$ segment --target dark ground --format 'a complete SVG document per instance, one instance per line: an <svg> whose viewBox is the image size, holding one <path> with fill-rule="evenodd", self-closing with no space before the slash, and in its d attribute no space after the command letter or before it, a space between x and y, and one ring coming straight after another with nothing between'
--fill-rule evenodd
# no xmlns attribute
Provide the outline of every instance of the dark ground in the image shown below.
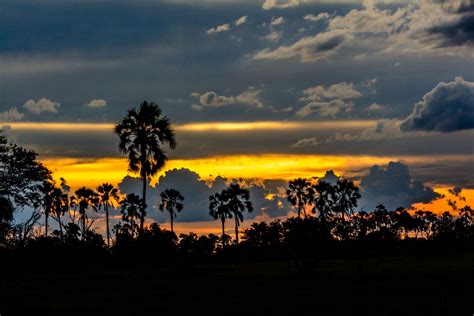
<svg viewBox="0 0 474 316"><path fill-rule="evenodd" d="M59 259L49 263L40 258L3 268L0 293L0 315L5 316L20 314L27 315L131 315L213 314L228 315L402 315L474 315L474 252L462 253L440 256L407 256L335 259L322 260L319 265L315 262L310 264L311 268L303 274L298 274L294 264L289 265L285 261L271 262L188 266L158 265L153 262L142 264L127 264L105 260L93 260L83 263Z"/></svg>

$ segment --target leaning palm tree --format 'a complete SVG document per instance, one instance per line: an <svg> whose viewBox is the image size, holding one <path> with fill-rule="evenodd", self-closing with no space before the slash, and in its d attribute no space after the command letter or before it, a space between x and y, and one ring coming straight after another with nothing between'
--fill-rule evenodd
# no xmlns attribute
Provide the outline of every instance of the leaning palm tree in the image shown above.
<svg viewBox="0 0 474 316"><path fill-rule="evenodd" d="M357 207L357 203L361 196L359 192L359 187L355 186L353 182L346 179L341 179L343 180L338 180L335 186L335 202L337 211L341 214L343 222L345 220L344 215L349 213L352 214L355 207Z"/></svg>
<svg viewBox="0 0 474 316"><path fill-rule="evenodd" d="M228 208L227 206L227 202L224 197L222 193L217 193L209 197L210 205L209 204L210 216L212 216L215 220L219 219L221 220L222 232L222 238L226 237L225 236L225 220L228 218L232 218L232 214L230 213Z"/></svg>
<svg viewBox="0 0 474 316"><path fill-rule="evenodd" d="M97 187L97 191L99 196L99 207L103 207L106 214L106 226L107 246L110 247L110 240L109 217L109 207L119 202L120 197L119 196L118 189L111 184L107 183L104 183Z"/></svg>
<svg viewBox="0 0 474 316"><path fill-rule="evenodd" d="M235 239L237 245L239 242L239 231L238 229L241 222L243 222L243 213L246 209L249 213L253 211L253 207L250 198L250 192L247 188L243 188L237 183L232 184L225 190L223 192L224 199L229 210L233 214L235 221Z"/></svg>
<svg viewBox="0 0 474 316"><path fill-rule="evenodd" d="M289 182L289 187L286 192L287 199L292 205L297 207L297 215L300 219L302 209L306 218L306 213L305 209L310 200L311 196L311 183L307 179L299 178Z"/></svg>
<svg viewBox="0 0 474 316"><path fill-rule="evenodd" d="M163 167L167 159L166 153L162 147L167 144L173 150L176 146L176 142L174 132L167 117L163 115L161 110L157 104L144 101L135 109L130 109L122 120L115 126L114 131L120 137L119 150L123 153L128 155L129 165L129 170L134 173L138 173L142 179L143 190L142 195L142 216L140 219L140 233L143 229L146 206L146 194L147 180L157 174L159 170Z"/></svg>
<svg viewBox="0 0 474 316"><path fill-rule="evenodd" d="M99 205L99 198L97 193L93 189L82 187L75 191L75 197L73 198L74 204L78 207L79 217L82 224L82 238L84 238L87 230L88 229L86 225L87 217L87 211L90 207L96 212Z"/></svg>
<svg viewBox="0 0 474 316"><path fill-rule="evenodd" d="M173 223L174 219L176 216L176 212L181 212L183 208L183 204L181 202L185 199L178 190L172 189L167 189L160 194L161 198L161 203L159 206L160 211L164 212L164 210L168 211L170 215L171 225L171 231L174 232Z"/></svg>

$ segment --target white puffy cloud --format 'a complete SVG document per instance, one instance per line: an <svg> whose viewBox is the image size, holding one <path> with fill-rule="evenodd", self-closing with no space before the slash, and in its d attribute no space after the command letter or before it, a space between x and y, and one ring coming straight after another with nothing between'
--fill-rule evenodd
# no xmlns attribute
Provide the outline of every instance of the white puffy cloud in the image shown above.
<svg viewBox="0 0 474 316"><path fill-rule="evenodd" d="M348 112L352 109L352 104L353 103L338 99L328 101L313 101L309 103L298 111L296 112L295 116L299 118L303 118L311 115L315 113L319 114L319 116L324 117L334 117L341 112Z"/></svg>
<svg viewBox="0 0 474 316"><path fill-rule="evenodd" d="M208 29L207 32L208 35L213 35L222 32L230 31L230 24L226 23L227 24L224 24Z"/></svg>
<svg viewBox="0 0 474 316"><path fill-rule="evenodd" d="M303 18L308 21L317 22L323 20L329 19L332 16L328 13L326 12L322 12L317 15L309 14L304 16Z"/></svg>
<svg viewBox="0 0 474 316"><path fill-rule="evenodd" d="M235 96L225 96L219 95L213 91L206 92L202 94L196 93L192 93L193 96L199 98L200 106L205 107L220 107L235 104L240 104L247 105L258 108L263 108L263 104L259 98L259 94L263 91L256 89L251 88Z"/></svg>
<svg viewBox="0 0 474 316"><path fill-rule="evenodd" d="M270 26L276 26L284 24L286 22L284 18L285 17L279 17L277 18L273 18L270 24Z"/></svg>
<svg viewBox="0 0 474 316"><path fill-rule="evenodd" d="M401 124L400 128L404 131L422 130L429 131L451 132L461 130L474 128L474 82L465 81L462 77L456 77L454 81L446 83L442 82L440 83L428 93L424 95L421 101L415 104L413 111Z"/></svg>
<svg viewBox="0 0 474 316"><path fill-rule="evenodd" d="M293 7L295 7L299 5L301 1L299 0L265 0L262 6L263 10L275 9L273 8L283 9Z"/></svg>
<svg viewBox="0 0 474 316"><path fill-rule="evenodd" d="M89 102L83 105L87 107L96 108L105 107L107 105L107 101L103 99L94 99Z"/></svg>
<svg viewBox="0 0 474 316"><path fill-rule="evenodd" d="M240 26L246 23L247 19L247 17L246 15L239 18L232 22L222 24L211 28L207 30L207 35L214 35L218 33L230 31L232 29L231 25L232 23L236 26Z"/></svg>
<svg viewBox="0 0 474 316"><path fill-rule="evenodd" d="M361 97L362 93L355 88L353 83L340 82L340 83L334 84L328 87L320 85L306 89L303 92L305 96L300 100L307 101L319 101L333 99L340 99L345 100L357 98Z"/></svg>
<svg viewBox="0 0 474 316"><path fill-rule="evenodd" d="M365 7L361 9L354 9L343 15L328 16L326 12L318 15L307 15L303 18L309 21L318 21L327 18L327 27L314 35L301 38L292 44L275 48L265 48L254 55L255 60L296 58L303 62L312 62L329 57L342 48L354 49L360 52L360 57L372 53L382 53L401 54L415 52L453 54L460 54L472 57L474 54L472 48L474 44L474 6L471 0L440 1L436 0L422 0L414 3L409 3L397 8L379 9L375 1L364 1Z"/></svg>
<svg viewBox="0 0 474 316"><path fill-rule="evenodd" d="M8 122L17 121L23 119L24 115L24 114L18 111L16 107L13 107L3 112L0 112L0 122Z"/></svg>
<svg viewBox="0 0 474 316"><path fill-rule="evenodd" d="M237 26L239 26L245 23L246 23L247 19L247 16L243 16L234 21L234 24Z"/></svg>
<svg viewBox="0 0 474 316"><path fill-rule="evenodd" d="M304 37L293 44L288 46L281 46L275 49L266 48L256 53L253 57L256 60L277 60L282 59L297 58L302 62L310 62L327 58L335 53L348 38L348 36L345 32L336 30L337 31L331 31L319 33L314 36Z"/></svg>
<svg viewBox="0 0 474 316"><path fill-rule="evenodd" d="M42 112L46 112L57 113L60 106L60 103L55 101L51 101L51 100L45 98L41 98L41 99L35 102L35 101L31 99L25 102L26 103L22 106L30 112L36 114L41 114Z"/></svg>
<svg viewBox="0 0 474 316"><path fill-rule="evenodd" d="M280 40L282 36L281 32L273 31L266 35L265 38L268 41L275 42Z"/></svg>
<svg viewBox="0 0 474 316"><path fill-rule="evenodd" d="M370 113L379 112L384 112L388 111L388 107L374 102L375 103L370 104L363 110Z"/></svg>

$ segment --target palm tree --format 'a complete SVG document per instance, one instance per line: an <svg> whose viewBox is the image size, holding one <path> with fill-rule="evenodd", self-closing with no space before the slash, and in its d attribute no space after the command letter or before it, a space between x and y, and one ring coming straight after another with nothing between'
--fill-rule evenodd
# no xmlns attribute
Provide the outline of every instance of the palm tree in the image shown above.
<svg viewBox="0 0 474 316"><path fill-rule="evenodd" d="M80 214L80 219L82 223L82 237L84 239L87 228L86 224L87 216L87 211L90 207L96 212L99 205L99 198L97 193L93 189L82 187L75 191L75 197L73 198L74 204L78 206L79 216Z"/></svg>
<svg viewBox="0 0 474 316"><path fill-rule="evenodd" d="M239 242L239 233L238 229L241 222L243 222L243 213L246 209L249 213L253 211L253 207L250 198L250 192L247 188L243 188L237 183L229 185L229 188L223 191L224 199L229 210L233 215L235 219L235 230L236 244L240 243Z"/></svg>
<svg viewBox="0 0 474 316"><path fill-rule="evenodd" d="M136 227L136 221L142 218L143 211L142 207L143 203L142 199L137 195L132 193L127 195L120 203L121 207L122 219L130 225L132 239L135 235Z"/></svg>
<svg viewBox="0 0 474 316"><path fill-rule="evenodd" d="M61 218L67 211L68 213L70 203L68 194L63 192L60 188L54 188L50 193L50 203L49 208L51 217L58 222L60 229L60 233L63 237L63 227Z"/></svg>
<svg viewBox="0 0 474 316"><path fill-rule="evenodd" d="M328 215L333 212L334 206L334 188L331 184L324 181L320 181L312 186L312 190L313 195L310 202L313 206L313 213L319 212L319 215L322 221L325 222Z"/></svg>
<svg viewBox="0 0 474 316"><path fill-rule="evenodd" d="M128 155L129 165L129 170L134 173L139 173L143 183L142 202L142 209L140 221L140 233L143 229L146 206L146 194L147 180L155 175L164 165L167 159L166 154L162 146L167 144L173 150L176 146L175 135L168 118L162 114L161 110L157 104L144 101L138 108L129 110L125 116L115 127L115 133L120 137L119 148L120 152Z"/></svg>
<svg viewBox="0 0 474 316"><path fill-rule="evenodd" d="M357 207L357 202L361 197L358 187L354 185L354 183L345 179L341 180L338 180L335 186L335 200L337 210L341 213L342 218L343 222L345 220L344 215L346 214L353 213L353 209Z"/></svg>
<svg viewBox="0 0 474 316"><path fill-rule="evenodd" d="M167 189L160 194L161 198L161 203L159 206L160 212L166 210L170 213L171 225L171 232L174 232L173 225L173 221L176 216L176 212L181 212L183 208L183 204L181 202L185 199L178 190L172 189Z"/></svg>
<svg viewBox="0 0 474 316"><path fill-rule="evenodd" d="M109 207L112 206L119 201L119 196L118 189L111 184L107 183L104 183L97 187L97 191L99 194L99 207L103 206L106 214L106 228L107 242L107 246L110 247L110 240L109 217Z"/></svg>
<svg viewBox="0 0 474 316"><path fill-rule="evenodd" d="M219 193L217 193L209 197L210 203L209 207L210 211L210 216L211 216L215 219L219 219L221 220L222 230L222 238L226 237L225 236L225 222L226 218L232 218L232 215L227 207L226 201L224 198L223 194Z"/></svg>
<svg viewBox="0 0 474 316"><path fill-rule="evenodd" d="M306 214L305 209L310 199L311 193L311 183L307 179L299 178L289 182L289 187L286 192L287 199L293 206L297 206L298 214L298 219L302 209L306 218Z"/></svg>

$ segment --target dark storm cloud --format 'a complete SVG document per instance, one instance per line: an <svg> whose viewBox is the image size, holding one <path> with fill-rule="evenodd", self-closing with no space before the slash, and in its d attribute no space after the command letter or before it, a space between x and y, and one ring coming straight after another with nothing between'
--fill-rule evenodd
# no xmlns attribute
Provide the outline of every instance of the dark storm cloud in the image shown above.
<svg viewBox="0 0 474 316"><path fill-rule="evenodd" d="M176 222L189 222L208 221L213 219L209 215L209 197L227 187L227 179L220 177L216 177L213 181L209 182L203 181L196 172L183 168L167 171L164 175L160 177L156 186L149 186L147 194L147 203L148 205L147 216L161 222L169 220L169 213L160 212L158 207L160 202L160 193L167 189L171 188L179 190L185 199L183 202L184 206L183 211L177 215ZM249 182L246 186L249 188L252 203L254 208L254 212L244 214L245 219L253 219L264 214L273 217L286 215L289 210L287 203L279 205L279 201L284 202L277 195L271 199L267 198L268 194L274 193L263 184ZM141 179L126 176L119 185L121 193L135 193L141 195Z"/></svg>
<svg viewBox="0 0 474 316"><path fill-rule="evenodd" d="M392 210L398 207L409 207L415 203L427 203L441 197L438 193L434 192L432 188L425 185L420 181L413 180L410 174L409 168L404 164L397 162L391 162L384 168L377 165L372 167L367 175L361 179L361 192L362 198L358 206L366 210L373 210L378 204L382 204Z"/></svg>
<svg viewBox="0 0 474 316"><path fill-rule="evenodd" d="M474 128L474 82L465 81L462 77L457 77L454 81L446 83L444 82L439 83L435 88L423 96L422 101L418 102L415 106L412 113L402 122L401 127L402 131L421 130L430 131L451 132L461 130Z"/></svg>
<svg viewBox="0 0 474 316"><path fill-rule="evenodd" d="M461 12L469 12L457 20L448 22L428 28L427 32L430 36L434 36L438 41L438 46L442 47L455 46L461 46L467 44L474 44L474 6L470 7Z"/></svg>

